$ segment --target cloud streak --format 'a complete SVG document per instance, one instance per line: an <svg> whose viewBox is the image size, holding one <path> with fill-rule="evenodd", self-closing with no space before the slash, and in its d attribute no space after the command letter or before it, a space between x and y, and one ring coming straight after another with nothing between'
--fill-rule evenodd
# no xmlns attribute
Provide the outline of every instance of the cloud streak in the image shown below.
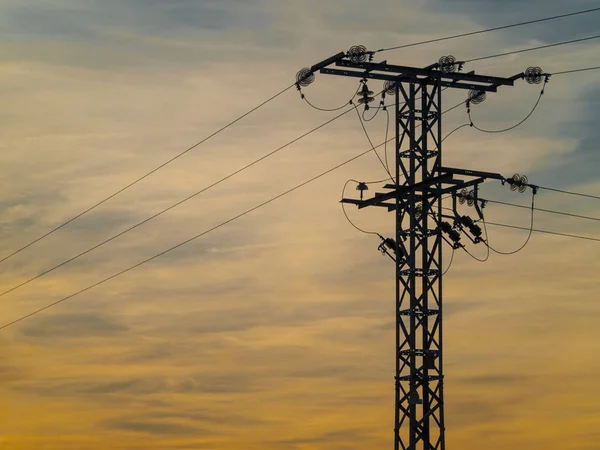
<svg viewBox="0 0 600 450"><path fill-rule="evenodd" d="M0 412L7 446L68 450L77 448L154 449L345 449L386 447L392 436L394 340L393 266L377 252L378 239L354 233L339 210L340 189L347 178L381 179L383 170L371 155L174 253L4 332L1 339L0 393L6 406ZM289 3L272 1L77 1L7 0L0 5L0 84L3 88L0 219L0 253L6 254L143 174L292 81L297 70L354 44L394 45L540 16L537 2L508 7L506 2L426 2L420 5L380 0ZM598 267L595 248L570 240L537 235L523 252L511 259L495 257L481 267L459 251L445 282L446 393L449 447L492 450L509 447L552 448L560 438L576 449L594 448L598 399L597 328L600 311L594 303ZM368 143L355 117L348 116L235 179L65 268L2 299L2 317L16 317L110 275L198 233L368 148ZM307 108L293 91L75 224L4 264L0 282L8 288L175 202L329 118ZM588 72L579 78L553 78L537 114L513 133L490 137L465 128L445 142L447 164L494 171L527 173L535 183L593 191L599 187L594 170L596 75ZM572 37L592 30L592 15L556 25L528 27L383 55L391 62L424 66L451 52L461 59ZM470 65L465 69L507 76L535 64L551 70L584 66L597 57L600 46L592 44ZM480 124L496 128L522 117L539 91L521 84L493 96L473 113ZM357 83L320 74L305 93L321 106L346 102ZM392 216L383 212L351 210L351 217L366 228L393 235ZM598 214L597 205L539 193L540 205ZM593 226L536 215L540 227L594 234ZM495 247L508 250L524 238L522 233L489 229ZM488 218L518 224L527 219L523 212L487 206ZM447 131L466 121L466 111L457 109L443 118ZM367 126L376 143L382 142L386 125L382 115ZM505 189L485 188L499 200L520 201ZM464 99L464 92L447 91L443 102L451 106Z"/></svg>

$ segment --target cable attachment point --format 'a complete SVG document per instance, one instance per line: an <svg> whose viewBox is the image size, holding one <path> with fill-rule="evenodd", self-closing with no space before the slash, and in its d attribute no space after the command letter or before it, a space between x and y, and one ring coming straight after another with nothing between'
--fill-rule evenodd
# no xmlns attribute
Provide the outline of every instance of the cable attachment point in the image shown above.
<svg viewBox="0 0 600 450"><path fill-rule="evenodd" d="M369 110L369 103L373 102L375 100L373 96L374 92L369 90L366 80L363 80L362 83L363 83L363 87L362 88L356 96L359 97L358 103L360 104L364 104L365 106L365 110Z"/></svg>
<svg viewBox="0 0 600 450"><path fill-rule="evenodd" d="M396 242L394 239L390 238L384 238L380 236L383 242L379 245L378 249L384 254L386 253L386 250L390 250L394 252L395 255L396 251Z"/></svg>
<svg viewBox="0 0 600 450"><path fill-rule="evenodd" d="M395 240L391 238L383 238L380 234L379 236L383 242L378 246L378 250L383 254L381 255L386 255L396 262L397 254L397 245Z"/></svg>
<svg viewBox="0 0 600 450"><path fill-rule="evenodd" d="M455 230L453 226L449 223L445 221L440 223L440 227L441 231L447 234L449 238L453 241L453 249L457 249L461 247L460 240L461 240L461 236L459 232Z"/></svg>
<svg viewBox="0 0 600 450"><path fill-rule="evenodd" d="M360 199L363 200L364 191L366 191L369 189L367 184L364 182L359 182L356 188L356 190L360 191Z"/></svg>
<svg viewBox="0 0 600 450"><path fill-rule="evenodd" d="M366 47L362 45L351 46L346 55L350 60L352 62L356 64L366 62L367 57L370 53L368 52Z"/></svg>
<svg viewBox="0 0 600 450"><path fill-rule="evenodd" d="M441 72L446 73L452 73L456 72L457 68L456 58L451 55L447 55L449 56L443 56L439 59L438 63L438 67Z"/></svg>
<svg viewBox="0 0 600 450"><path fill-rule="evenodd" d="M305 67L298 72L296 76L296 86L298 90L301 90L301 87L306 87L313 83L315 79L314 74L309 67Z"/></svg>
<svg viewBox="0 0 600 450"><path fill-rule="evenodd" d="M457 223L467 228L474 238L473 241L476 244L482 242L482 237L483 233L481 227L478 226L471 217L465 215L463 216L458 216L456 219Z"/></svg>
<svg viewBox="0 0 600 450"><path fill-rule="evenodd" d="M385 81L383 86L384 92L384 94L391 95L395 94L396 87L396 83L397 82L388 80L389 81Z"/></svg>
<svg viewBox="0 0 600 450"><path fill-rule="evenodd" d="M470 104L475 105L480 104L486 100L487 96L486 92L484 91L470 90L468 94L467 103L467 108L470 108Z"/></svg>
<svg viewBox="0 0 600 450"><path fill-rule="evenodd" d="M473 190L469 191L466 190L468 189L464 189L459 192L456 195L461 205L467 203L468 206L471 207L474 205L476 200L475 193Z"/></svg>
<svg viewBox="0 0 600 450"><path fill-rule="evenodd" d="M536 66L537 67L528 67L524 73L524 77L525 81L529 84L540 84L542 80L542 76L543 72L541 68Z"/></svg>
<svg viewBox="0 0 600 450"><path fill-rule="evenodd" d="M518 174L514 174L512 178L506 180L510 187L510 191L517 191L517 189L519 193L524 193L529 185L534 191L534 195L537 191L537 187L528 184L528 176L521 176Z"/></svg>
<svg viewBox="0 0 600 450"><path fill-rule="evenodd" d="M550 80L551 74L544 74L544 83L542 89L540 93L540 98L543 94L544 96L546 86L549 82Z"/></svg>

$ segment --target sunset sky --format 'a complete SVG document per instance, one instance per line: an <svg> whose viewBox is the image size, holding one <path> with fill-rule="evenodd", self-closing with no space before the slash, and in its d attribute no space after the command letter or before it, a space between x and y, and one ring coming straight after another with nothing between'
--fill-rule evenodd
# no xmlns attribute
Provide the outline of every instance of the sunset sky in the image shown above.
<svg viewBox="0 0 600 450"><path fill-rule="evenodd" d="M394 421L394 265L377 251L379 239L350 227L338 203L348 178L368 181L386 178L378 159L370 153L319 180L154 261L0 332L0 450L148 449L267 450L391 450ZM376 49L596 7L597 1L435 0L304 0L0 0L0 260L150 171L295 81L296 71L358 44ZM492 255L484 265L458 250L444 282L445 401L448 450L600 450L600 243L535 233L526 249L513 256ZM370 148L354 111L237 176L110 243L0 299L1 326L153 256ZM0 293L19 284L177 202L337 115L311 109L294 89L95 210L0 265ZM600 195L599 70L552 77L533 117L511 132L488 135L466 126L444 142L445 165L526 176L534 184ZM397 65L426 66L449 54L461 60L599 34L600 12L375 55ZM548 73L600 65L600 39L468 64L464 70L509 77L537 65ZM489 96L471 112L478 127L497 130L518 123L532 110L542 87L520 81ZM317 74L315 83L303 90L312 103L327 109L345 104L356 90L356 80ZM536 198L537 207L600 217L600 201L542 190ZM535 228L600 238L600 223L538 212ZM358 226L392 237L393 215L380 211L347 209ZM528 228L529 211L492 204L485 209L487 220ZM526 241L526 231L488 227L490 244L501 251L514 251ZM481 188L483 197L529 206L531 193L518 194L492 180ZM375 145L385 141L386 115L380 114L366 126ZM464 106L443 116L445 133L469 121ZM449 90L443 93L444 110L464 99L467 92ZM479 258L486 255L482 245L468 249Z"/></svg>

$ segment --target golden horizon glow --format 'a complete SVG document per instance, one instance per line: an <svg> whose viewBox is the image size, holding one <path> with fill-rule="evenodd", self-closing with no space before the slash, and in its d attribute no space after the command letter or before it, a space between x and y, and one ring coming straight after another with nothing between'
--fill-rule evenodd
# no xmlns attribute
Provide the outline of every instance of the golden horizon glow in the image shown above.
<svg viewBox="0 0 600 450"><path fill-rule="evenodd" d="M393 445L394 305L393 266L377 252L378 238L357 233L338 209L341 189L346 179L383 179L384 173L374 155L367 155L319 180L180 249L0 332L0 450L120 449L309 450L386 449ZM297 3L266 1L95 2L76 0L8 0L0 5L0 83L3 101L1 168L0 259L169 159L292 82L297 70L358 43L378 48L538 17L540 9L526 6L510 12L500 1L414 4L389 0ZM444 284L445 407L448 449L477 450L598 450L600 446L600 355L597 243L535 233L525 251L510 257L494 255L483 265L458 252ZM3 324L142 261L368 149L369 144L354 113L348 115L258 165L84 257L1 298ZM293 89L254 114L57 233L1 264L2 292L124 230L333 117L309 108ZM533 183L592 193L600 192L596 167L598 74L593 72L552 78L536 114L514 132L486 136L467 126L445 141L445 164L498 172L527 174ZM591 31L591 16L389 53L387 61L423 66L448 53L463 59L575 37L571 23ZM600 54L600 45L592 43L482 62L467 70L509 76L534 64L550 71L592 66ZM487 128L510 126L530 112L540 88L520 83L491 96L473 111L474 120ZM323 107L341 106L356 89L356 82L320 75L304 92L311 101ZM600 217L599 202L541 190L537 206ZM599 237L594 222L538 213L536 228ZM383 212L347 210L361 227L391 236L392 217ZM488 220L528 227L528 211L488 204ZM488 227L492 246L509 251L520 246L528 233ZM483 196L526 205L531 198L491 183ZM386 123L383 113L367 126L376 145L384 140ZM464 109L443 116L446 133L469 120ZM444 105L456 105L465 93L447 91ZM554 1L558 15L565 8Z"/></svg>

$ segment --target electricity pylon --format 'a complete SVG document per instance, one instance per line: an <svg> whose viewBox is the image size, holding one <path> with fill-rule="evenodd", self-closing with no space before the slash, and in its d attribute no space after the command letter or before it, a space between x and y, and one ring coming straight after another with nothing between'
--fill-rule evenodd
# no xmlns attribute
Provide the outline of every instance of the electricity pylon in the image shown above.
<svg viewBox="0 0 600 450"><path fill-rule="evenodd" d="M499 86L513 86L515 80L523 78L536 83L542 71L535 67L509 78L477 75L473 72L461 73L463 64L450 56L441 58L438 63L422 68L410 67L371 62L374 54L359 46L298 72L298 89L311 83L316 71L326 74L363 79L358 102L368 108L374 97L367 84L369 80L383 80L386 94L393 95L396 130L395 149L395 180L383 187L388 191L366 199L341 199L346 203L354 204L361 208L373 206L382 207L395 212L396 239L385 239L379 248L395 260L396 296L395 443L394 450L445 450L442 314L443 245L445 240L458 249L461 236L456 226L443 220L442 201L444 194L453 196L456 204L457 193L471 187L475 189L469 193L469 202L475 205L480 213L476 187L488 177L510 182L498 174L443 167L442 162L442 89L461 89L469 91L466 104L481 102L487 92L495 92ZM341 68L330 68L334 64Z"/></svg>

